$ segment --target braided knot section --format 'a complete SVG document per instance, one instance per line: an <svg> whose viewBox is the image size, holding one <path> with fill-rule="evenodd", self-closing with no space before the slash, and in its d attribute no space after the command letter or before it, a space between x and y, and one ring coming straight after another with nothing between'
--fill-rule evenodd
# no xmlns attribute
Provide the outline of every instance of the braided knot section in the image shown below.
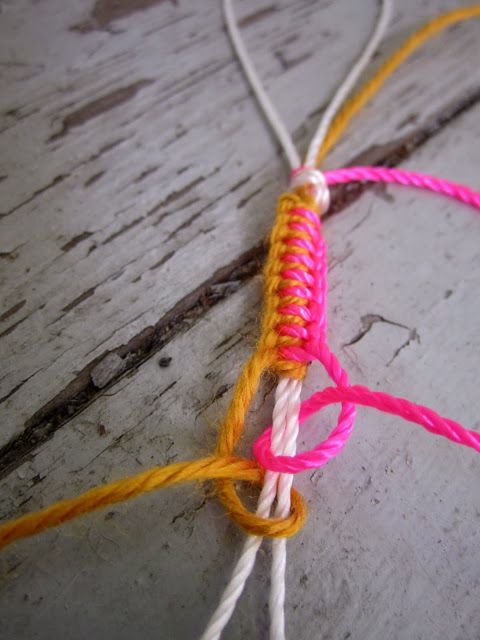
<svg viewBox="0 0 480 640"><path fill-rule="evenodd" d="M326 246L321 234L320 213L327 209L329 201L328 188L322 174L316 170L301 170L292 179L293 186L299 185L296 192L288 192L282 195L278 201L276 220L270 239L270 248L264 272L265 281L263 322L259 348L274 353L272 369L280 374L300 379L305 376L308 357L298 358L298 352L304 352L305 345L316 344L325 341L326 325Z"/></svg>

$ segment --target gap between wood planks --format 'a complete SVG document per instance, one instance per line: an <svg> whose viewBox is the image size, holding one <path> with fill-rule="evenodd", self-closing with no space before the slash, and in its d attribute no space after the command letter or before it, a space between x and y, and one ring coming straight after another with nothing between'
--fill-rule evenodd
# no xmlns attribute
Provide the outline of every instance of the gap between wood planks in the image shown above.
<svg viewBox="0 0 480 640"><path fill-rule="evenodd" d="M207 313L210 308L234 294L242 285L260 272L266 250L265 244L260 242L230 263L220 268L207 280L181 300L154 324L145 328L127 343L104 353L90 362L64 389L25 422L25 430L0 449L0 478L5 476L16 468L43 443L50 439L54 433L93 402L124 375L132 375L141 364L164 347L170 340L189 329L193 323ZM351 160L348 165L369 164L394 166L399 164L451 122L480 101L480 88L474 92L460 98L433 116L420 127L406 136L385 144L371 147ZM362 184L338 185L332 189L331 207L323 219L328 220L360 197L366 190L384 188L380 185Z"/></svg>

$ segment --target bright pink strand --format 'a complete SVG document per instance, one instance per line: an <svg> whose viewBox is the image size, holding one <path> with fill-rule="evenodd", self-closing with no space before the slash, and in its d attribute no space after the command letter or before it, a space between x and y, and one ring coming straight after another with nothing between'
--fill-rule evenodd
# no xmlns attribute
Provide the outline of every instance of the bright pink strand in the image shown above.
<svg viewBox="0 0 480 640"><path fill-rule="evenodd" d="M343 183L364 181L373 182L395 183L406 186L411 186L427 190L451 197L461 202L480 209L480 193L476 192L465 186L432 176L394 168L357 166L323 172L327 182L331 186Z"/></svg>
<svg viewBox="0 0 480 640"><path fill-rule="evenodd" d="M329 387L313 395L302 404L301 422L324 407L336 403L349 403L373 408L386 413L396 415L410 422L418 424L433 434L439 435L480 452L480 433L466 429L456 422L441 416L431 409L385 393L373 391L366 387L358 385L343 387ZM344 446L352 430L338 433L337 426L329 437L311 450L294 456L273 456L270 447L271 428L267 429L254 444L254 454L261 465L267 469L289 473L297 473L306 469L317 468L325 464L339 453Z"/></svg>
<svg viewBox="0 0 480 640"><path fill-rule="evenodd" d="M287 266L285 273L290 279L299 281L299 285L285 288L281 294L303 297L309 303L306 307L290 304L283 307L280 313L298 315L311 322L300 333L298 325L283 325L278 329L282 335L293 335L304 340L303 346L290 346L282 348L282 357L301 362L316 360L320 361L335 385L313 395L301 405L300 423L330 404L341 403L341 410L335 427L326 440L320 443L310 451L300 453L295 456L275 456L271 451L271 426L254 443L254 455L264 468L283 473L297 473L306 469L317 468L325 464L342 450L352 432L356 414L356 405L361 405L394 415L421 426L428 431L480 452L480 434L464 428L456 422L441 416L431 409L385 393L373 391L363 386L349 384L348 375L326 343L326 301L327 283L326 246L320 235L320 227L313 212L298 208L293 213L300 221L293 223L292 227L307 233L312 240L289 241L292 245L301 246L309 251L309 265L314 277L308 277L293 266L299 262L298 254L285 254L284 259ZM465 186L419 173L381 167L352 167L323 173L329 185L358 181L382 182L393 183L421 188L445 195L480 209L480 194ZM314 231L307 226L306 221L314 223Z"/></svg>

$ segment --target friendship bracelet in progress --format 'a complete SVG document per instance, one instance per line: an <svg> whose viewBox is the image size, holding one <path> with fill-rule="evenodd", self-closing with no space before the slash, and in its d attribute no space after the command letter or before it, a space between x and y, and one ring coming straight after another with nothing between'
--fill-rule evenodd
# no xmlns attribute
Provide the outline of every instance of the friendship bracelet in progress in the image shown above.
<svg viewBox="0 0 480 640"><path fill-rule="evenodd" d="M264 305L261 334L255 351L245 365L237 382L230 405L219 432L216 450L211 456L155 468L91 490L76 497L58 502L43 510L26 515L0 525L0 548L76 517L155 489L193 480L214 480L217 494L229 515L248 535L230 581L202 637L206 640L218 639L231 616L253 566L264 535L272 538L272 557L270 607L270 636L272 640L283 640L285 636L284 606L285 594L286 539L299 531L307 518L304 500L292 487L294 474L324 465L341 451L352 432L358 405L398 416L431 432L480 452L480 434L421 405L358 385L351 385L347 373L327 344L327 249L321 228L321 217L328 209L330 201L329 186L352 182L384 182L420 188L451 197L480 211L480 194L462 185L419 173L384 167L352 167L322 172L316 167L336 142L354 115L377 91L389 75L423 42L448 26L480 15L480 5L449 12L433 20L410 37L381 67L371 80L352 98L346 100L361 73L365 70L387 27L391 9L391 0L383 0L377 25L363 52L327 107L302 164L291 138L260 82L239 34L230 0L224 0L225 18L234 48L257 99L280 142L291 167L290 190L279 198L264 274ZM234 453L243 433L246 415L265 371L279 375L272 425L257 439L253 447L254 459L241 458ZM330 404L341 404L338 419L328 438L307 452L296 453L297 436L302 422ZM333 384L300 403L302 384L310 362L320 361ZM256 513L250 512L241 501L234 484L239 481L262 485Z"/></svg>

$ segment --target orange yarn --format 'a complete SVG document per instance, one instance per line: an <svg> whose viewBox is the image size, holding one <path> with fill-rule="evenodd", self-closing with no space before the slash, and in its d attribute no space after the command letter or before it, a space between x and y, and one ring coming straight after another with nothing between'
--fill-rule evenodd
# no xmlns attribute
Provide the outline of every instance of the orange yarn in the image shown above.
<svg viewBox="0 0 480 640"><path fill-rule="evenodd" d="M43 510L26 515L0 526L0 549L19 539L34 535L49 528L59 525L79 516L99 509L109 505L124 501L153 490L188 481L213 479L225 477L259 484L263 477L263 471L255 461L241 458L211 456L202 459L172 464L165 467L157 467L133 476L105 485L94 488L74 498L57 502ZM264 521L253 514L248 514L248 531L255 531L260 535L285 536L294 535L302 526L305 519L305 506L301 497L295 491L292 495L292 513L285 520L272 518ZM245 517L234 499L228 511L242 527Z"/></svg>
<svg viewBox="0 0 480 640"><path fill-rule="evenodd" d="M378 91L388 77L417 49L426 41L449 26L475 17L480 17L480 5L473 5L469 7L461 7L438 16L424 25L410 36L406 40L384 63L372 78L362 86L360 90L349 99L340 110L331 125L316 159L317 166L321 162L335 144L346 128L353 117Z"/></svg>

